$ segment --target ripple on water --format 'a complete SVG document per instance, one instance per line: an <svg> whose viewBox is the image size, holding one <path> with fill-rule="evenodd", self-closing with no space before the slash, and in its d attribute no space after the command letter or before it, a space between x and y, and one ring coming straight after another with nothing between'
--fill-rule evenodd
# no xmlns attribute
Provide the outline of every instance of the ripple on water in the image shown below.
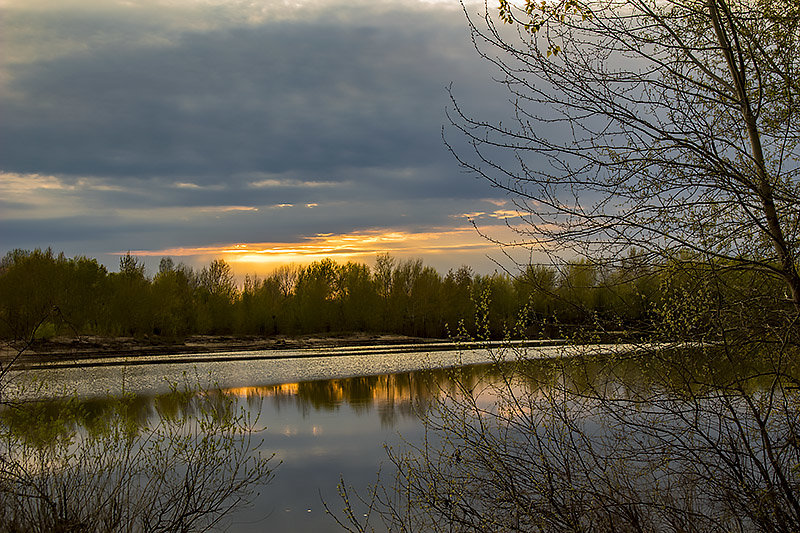
<svg viewBox="0 0 800 533"><path fill-rule="evenodd" d="M82 396L128 393L143 394L167 393L175 383L229 388L395 373L493 362L498 356L506 359L555 357L563 353L564 346L537 346L522 348L494 350L481 349L402 352L394 348L372 352L367 349L327 350L321 356L309 356L309 352L289 351L233 352L198 358L192 362L165 362L163 356L151 364L144 364L32 369L12 372L5 392L6 398L44 398L75 394ZM621 344L614 349L626 349Z"/></svg>

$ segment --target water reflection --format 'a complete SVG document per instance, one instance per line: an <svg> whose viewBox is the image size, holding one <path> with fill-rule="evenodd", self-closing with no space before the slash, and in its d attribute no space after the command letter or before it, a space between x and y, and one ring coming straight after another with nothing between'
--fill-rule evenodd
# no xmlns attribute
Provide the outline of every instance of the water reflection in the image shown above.
<svg viewBox="0 0 800 533"><path fill-rule="evenodd" d="M12 370L5 379L3 392L6 399L39 399L44 397L121 395L126 393L149 394L168 393L176 381L184 380L187 376L207 381L220 388L233 388L353 377L411 372L421 369L448 368L494 362L498 354L508 358L522 357L532 359L557 357L564 354L567 349L572 357L581 351L578 347L550 346L523 347L512 344L504 348L443 350L427 353L414 350L407 353L389 352L372 353L355 351L341 353L306 351L302 357L281 352L249 352L242 358L236 353L218 354L213 358L186 361L177 355L155 363L149 358L127 366L120 360L118 364L81 367L67 367L59 366ZM603 350L618 350L626 347L607 345Z"/></svg>
<svg viewBox="0 0 800 533"><path fill-rule="evenodd" d="M0 422L6 430L35 447L43 447L77 433L100 437L112 428L122 426L146 435L148 429L163 419L189 418L198 413L215 412L210 407L231 400L234 409L241 409L254 416L253 433L261 442L259 450L272 455L281 462L271 483L259 488L260 494L252 507L230 517L232 529L238 531L262 531L266 528L287 531L337 531L335 524L324 512L320 499L337 502L336 486L341 476L354 486L363 488L375 481L380 465L386 461L384 445L397 446L405 439L418 439L422 430L417 417L427 412L441 394L456 391L456 378L464 383L478 383L497 372L492 366L484 364L454 369L424 370L381 375L258 386L214 388L191 377L173 385L168 393L111 395L91 398L69 397L55 400L23 402L0 411Z"/></svg>
<svg viewBox="0 0 800 533"><path fill-rule="evenodd" d="M218 395L236 398L238 402L252 412L264 415L274 411L290 410L302 418L307 418L312 411L337 412L345 406L356 415L371 416L376 412L383 427L392 428L403 418L413 418L427 411L432 401L443 393L453 393L457 383L470 385L502 373L494 365L483 364L451 369L423 370L403 373L269 385L226 388L208 388L198 381L186 380L173 384L169 393L157 394L132 394L86 398L74 397L40 401L21 402L0 412L2 423L19 435L29 435L32 441L44 442L55 435L79 429L93 433L102 432L110 420L125 417L128 425L143 427L157 418L171 418L190 415L197 411L201 400L206 403Z"/></svg>
<svg viewBox="0 0 800 533"><path fill-rule="evenodd" d="M495 384L512 383L534 395L539 391L545 392L566 378L572 390L578 393L612 387L618 395L631 397L656 389L690 393L701 387L714 387L715 383L729 383L732 376L752 376L749 385L753 389L769 385L769 374L762 369L768 362L753 358L732 363L720 360L713 350L688 350L684 348L669 355L669 365L664 365L664 353L657 359L641 353L610 356L601 352L592 357L561 357L476 364L451 368L429 369L378 375L305 381L278 384L225 387L214 386L217 380L186 374L169 384L168 392L108 395L91 397L66 396L60 399L21 402L0 411L0 421L18 434L29 434L33 440L45 440L51 435L80 429L91 432L103 431L109 420L125 417L130 426L143 426L159 418L191 415L216 396L235 398L239 405L252 413L268 417L271 412L290 411L305 419L314 411L337 413L345 407L356 416L373 417L376 413L383 429L392 429L400 420L426 413L436 398L459 393L460 389L473 391L481 387L489 396ZM687 375L707 377L705 383L697 380L687 381ZM791 374L800 374L793 366Z"/></svg>
<svg viewBox="0 0 800 533"><path fill-rule="evenodd" d="M451 383L452 371L442 370L423 371L342 379L313 381L278 385L230 389L226 390L244 399L250 408L261 410L267 401L273 410L294 409L302 416L307 417L312 410L334 412L347 405L355 414L366 416L373 412L377 413L383 426L388 428L395 427L398 418L415 416L420 413L425 412L432 399ZM472 367L464 372L477 375L482 368Z"/></svg>
<svg viewBox="0 0 800 533"><path fill-rule="evenodd" d="M498 364L480 364L448 369L422 370L368 376L295 382L279 384L218 387L184 376L183 381L171 385L169 392L27 402L0 411L0 423L34 445L44 445L75 430L100 435L115 421L132 428L144 428L160 419L190 416L229 399L234 407L258 417L251 430L261 441L260 450L282 461L271 484L260 488L260 495L251 508L230 518L233 531L338 531L336 525L325 514L320 501L338 502L336 485L341 476L358 489L374 483L382 463L386 476L388 468L384 446L401 446L404 440L420 442L424 430L418 418L431 410L442 395L457 395L464 390L482 392L485 402L491 402L494 385L510 384L525 390L534 405L537 394L546 396L553 387L567 387L578 393L614 389L615 396L632 398L656 387L678 391L686 387L684 372L702 376L711 384L733 374L762 376L753 358L733 366L715 363L713 376L707 368L718 356L709 350L704 357L685 350L675 354L668 364L637 354L609 357L557 358Z"/></svg>

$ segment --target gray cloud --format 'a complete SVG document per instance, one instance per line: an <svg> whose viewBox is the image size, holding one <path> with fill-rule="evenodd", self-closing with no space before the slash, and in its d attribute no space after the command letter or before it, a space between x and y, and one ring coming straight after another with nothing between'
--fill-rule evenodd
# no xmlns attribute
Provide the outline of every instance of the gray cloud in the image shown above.
<svg viewBox="0 0 800 533"><path fill-rule="evenodd" d="M85 210L48 219L10 218L0 224L6 247L71 242L131 240L123 249L195 244L202 240L264 240L265 227L281 240L308 233L397 225L454 224L453 213L471 209L466 204L491 194L486 185L463 175L443 146L440 135L448 99L445 87L452 81L464 101L489 112L502 105L502 93L492 92L487 67L474 54L462 14L451 8L396 4L330 5L281 18L277 9L245 12L238 6L186 7L161 10L157 3L146 4L129 17L125 9L86 4L86 9L50 7L28 11L20 8L4 13L4 24L15 39L2 70L0 145L0 170L10 173L52 175L68 184L83 177L121 185L114 190L70 191L69 197ZM254 211L181 212L180 207L252 206ZM270 209L276 204L320 203L318 209ZM32 44L39 33L62 47L55 51Z"/></svg>

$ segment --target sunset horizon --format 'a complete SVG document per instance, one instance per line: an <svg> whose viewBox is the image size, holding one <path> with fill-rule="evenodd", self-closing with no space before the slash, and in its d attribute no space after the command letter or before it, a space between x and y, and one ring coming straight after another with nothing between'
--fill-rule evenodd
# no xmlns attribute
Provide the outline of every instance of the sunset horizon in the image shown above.
<svg viewBox="0 0 800 533"><path fill-rule="evenodd" d="M261 274L279 264L308 263L328 256L339 261L371 262L377 253L419 259L443 271L466 264L481 272L491 272L508 259L490 239L514 242L513 227L525 227L524 216L504 193L462 171L449 149L461 141L449 125L450 94L482 113L495 114L504 97L472 45L459 2L414 0L380 3L327 0L294 4L188 0L182 1L6 0L0 4L3 13L4 53L0 68L0 105L4 113L0 137L0 252L49 247L70 256L90 256L114 271L120 254L137 254L153 275L161 257L170 256L197 269L215 258L229 261L238 275ZM467 3L467 9L478 11L483 5Z"/></svg>

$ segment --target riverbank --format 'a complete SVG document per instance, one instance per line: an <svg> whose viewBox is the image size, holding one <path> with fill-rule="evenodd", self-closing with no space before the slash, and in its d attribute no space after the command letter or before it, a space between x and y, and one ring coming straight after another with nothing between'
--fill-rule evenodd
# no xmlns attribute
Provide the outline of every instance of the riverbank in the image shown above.
<svg viewBox="0 0 800 533"><path fill-rule="evenodd" d="M119 366L124 367L150 365L244 361L271 359L299 359L373 355L380 356L442 352L458 352L490 349L556 346L564 344L564 339L489 341L460 341L391 335L365 335L315 336L277 338L258 338L207 336L189 338L181 343L150 343L140 340L123 338L75 339L55 339L33 344L19 356L9 347L5 347L4 364L12 363L13 370L23 370Z"/></svg>
<svg viewBox="0 0 800 533"><path fill-rule="evenodd" d="M499 358L505 361L540 359L615 351L628 351L636 347L621 345L564 346L563 342L549 341L499 341L472 344L450 342L377 346L373 345L311 349L283 349L176 355L142 355L134 357L111 356L80 360L68 360L33 363L24 361L6 373L3 394L6 401L20 401L70 397L92 398L133 394L158 395L173 392L176 386L196 389L253 390L259 387L333 379L373 376L493 363Z"/></svg>
<svg viewBox="0 0 800 533"><path fill-rule="evenodd" d="M308 350L366 346L384 346L439 343L448 341L441 339L432 339L395 335L343 334L330 336L308 335L294 337L286 336L261 337L257 336L223 336L199 335L177 340L159 338L107 337L86 336L74 337L58 337L36 340L27 347L19 344L4 344L0 350L0 361L7 362L15 358L24 346L24 351L16 362L24 366L31 364L76 361L90 363L92 359L100 359L110 357L134 358L142 356L213 354L217 353L274 350Z"/></svg>

